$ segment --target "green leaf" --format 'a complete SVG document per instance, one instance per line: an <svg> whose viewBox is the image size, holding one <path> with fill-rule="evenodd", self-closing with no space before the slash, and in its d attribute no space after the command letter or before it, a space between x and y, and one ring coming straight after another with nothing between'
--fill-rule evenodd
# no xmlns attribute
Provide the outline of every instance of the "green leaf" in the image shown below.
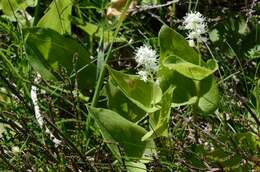
<svg viewBox="0 0 260 172"><path fill-rule="evenodd" d="M239 147L242 150L249 153L252 152L258 152L260 153L258 150L259 150L260 146L260 142L258 138L258 136L253 133L249 132L244 132L246 133L238 133L234 135L234 140L236 140L236 144L238 148Z"/></svg>
<svg viewBox="0 0 260 172"><path fill-rule="evenodd" d="M209 158L213 159L215 161L223 167L226 171L230 171L232 169L236 169L240 167L242 159L242 157L238 155L233 155L220 148L214 148L216 149L209 154Z"/></svg>
<svg viewBox="0 0 260 172"><path fill-rule="evenodd" d="M99 38L103 37L104 41L107 42L111 42L114 34L112 31L105 30L103 31L101 27L97 25L91 23L87 23L83 25L78 25L80 24L76 25L84 31L91 36L99 37ZM118 42L124 42L127 40L123 37L118 37L113 41Z"/></svg>
<svg viewBox="0 0 260 172"><path fill-rule="evenodd" d="M200 90L197 96L199 97L198 106L199 111L200 111L205 114L213 113L218 106L220 99L219 93L215 79L214 80L213 76L210 76L199 82L199 87L198 89Z"/></svg>
<svg viewBox="0 0 260 172"><path fill-rule="evenodd" d="M217 29L212 29L214 30L209 31L209 37L210 41L215 42L219 40L219 33Z"/></svg>
<svg viewBox="0 0 260 172"><path fill-rule="evenodd" d="M63 36L56 32L50 29L33 28L24 31L28 33L26 41L26 47L27 51L31 56L29 59L31 64L34 68L37 71L45 78L43 79L52 80L55 78L55 74L50 71L58 72L59 66L63 66L67 71L68 74L71 74L71 78L75 78L73 71L73 59L77 58L76 67L78 78L79 83L79 87L83 90L90 87L94 87L95 83L95 72L96 70L94 65L89 62L91 62L90 55L87 50L76 41L68 37Z"/></svg>
<svg viewBox="0 0 260 172"><path fill-rule="evenodd" d="M160 3L160 1L158 0L141 0L141 4L144 5L156 5Z"/></svg>
<svg viewBox="0 0 260 172"><path fill-rule="evenodd" d="M171 86L175 87L173 94L172 106L185 105L189 105L193 104L196 110L205 113L210 113L214 111L217 107L219 99L217 86L212 76L213 72L217 70L218 66L213 60L209 60L207 64L202 60L199 54L192 48L188 44L184 37L173 30L167 26L163 26L160 31L159 35L160 53L160 58L159 75L160 85L163 91L167 90Z"/></svg>
<svg viewBox="0 0 260 172"><path fill-rule="evenodd" d="M208 157L216 161L222 161L229 158L230 157L230 153L228 152L227 152L221 148L220 147L216 147L211 153L210 151L208 156L210 156Z"/></svg>
<svg viewBox="0 0 260 172"><path fill-rule="evenodd" d="M131 161L132 162L126 162L126 167L128 172L147 172L147 170L145 164L139 162L135 162Z"/></svg>
<svg viewBox="0 0 260 172"><path fill-rule="evenodd" d="M214 43L214 47L218 47L221 51L220 53L224 55L227 58L236 58L236 56L240 56L238 57L243 58L246 56L249 56L249 58L254 58L260 55L257 53L257 49L259 48L255 47L260 44L260 37L255 35L258 35L260 30L260 24L256 22L258 21L257 20L253 20L249 22L247 22L247 18L244 16L240 15L235 17L229 16L226 21L225 19L223 22L217 24L212 28L214 32L218 32L218 39L216 39Z"/></svg>
<svg viewBox="0 0 260 172"><path fill-rule="evenodd" d="M125 118L133 122L136 122L143 118L146 114L146 112L140 108L126 97L121 91L120 89L116 87L112 81L112 78L110 78L107 85L106 86L106 92L108 97L108 101L109 109L110 109L116 112L121 115Z"/></svg>
<svg viewBox="0 0 260 172"><path fill-rule="evenodd" d="M2 138L3 134L6 130L6 128L9 128L10 126L6 124L0 122L0 138Z"/></svg>
<svg viewBox="0 0 260 172"><path fill-rule="evenodd" d="M186 61L180 57L173 55L174 56L170 56L166 57L164 61L163 60L163 65L170 69L171 70L175 70L184 76L190 78L194 80L201 80L207 77L215 72L218 68L218 66L216 62L212 60L209 60L207 66L208 67L204 67L197 65L191 63Z"/></svg>
<svg viewBox="0 0 260 172"><path fill-rule="evenodd" d="M259 79L255 87L254 91L254 95L256 99L256 113L258 118L260 118L260 81Z"/></svg>
<svg viewBox="0 0 260 172"><path fill-rule="evenodd" d="M99 32L99 27L96 25L91 23L87 23L84 25L78 25L78 27L82 29L84 31L91 36L92 36L98 32Z"/></svg>
<svg viewBox="0 0 260 172"><path fill-rule="evenodd" d="M186 40L179 34L167 26L163 26L160 31L159 34L160 56L159 75L160 85L163 91L167 90L172 83L175 87L175 92L173 96L174 100L173 102L176 103L180 104L184 102L188 102L190 98L195 96L195 85L193 81L186 77L173 70L171 70L163 65L163 63L166 59L167 57L174 56L181 57L187 62L189 62L193 64L199 64L199 61L201 61L200 57L196 51L190 47L189 46Z"/></svg>
<svg viewBox="0 0 260 172"><path fill-rule="evenodd" d="M224 167L225 171L240 171L242 172L241 166L243 159L242 157L238 155L235 155L233 156L221 163L222 166Z"/></svg>
<svg viewBox="0 0 260 172"><path fill-rule="evenodd" d="M260 45L257 45L255 46L249 50L246 54L247 57L251 59L259 59L260 57Z"/></svg>
<svg viewBox="0 0 260 172"><path fill-rule="evenodd" d="M127 158L127 160L136 159L140 160L144 158L149 159L149 156L151 156L151 153L155 153L155 145L153 140L141 141L142 136L148 132L143 128L136 124L129 121L121 116L115 112L107 109L99 108L89 107L90 114L91 114L100 130L103 137L107 142L109 147L115 156L119 159L121 159L121 155L119 150L117 144L122 148Z"/></svg>
<svg viewBox="0 0 260 172"><path fill-rule="evenodd" d="M142 140L146 140L151 138L155 138L161 136L168 136L168 129L169 121L170 117L171 107L172 96L174 88L173 87L169 87L167 91L163 94L162 99L160 103L161 107L162 107L159 112L159 116L157 118L157 113L155 113L152 115L150 120L152 124L151 129L147 134L143 136Z"/></svg>
<svg viewBox="0 0 260 172"><path fill-rule="evenodd" d="M27 48L27 53L29 54L28 56L28 60L34 69L35 71L39 72L44 79L49 80L55 81L57 80L56 76L52 73L50 69L48 69L48 65L43 63L45 63L45 61L46 60L36 57L40 55L36 53L36 52L31 49Z"/></svg>
<svg viewBox="0 0 260 172"><path fill-rule="evenodd" d="M71 0L53 0L48 9L48 10L44 16L42 17L37 25L38 27L47 28L53 29L61 34L67 33L70 34L71 32L71 22L70 18L72 10L73 1Z"/></svg>
<svg viewBox="0 0 260 172"><path fill-rule="evenodd" d="M18 0L0 0L0 10L2 10L5 15L12 17L14 17L14 13L15 15L18 9L19 10L23 11L28 7L32 7L36 6L36 5L38 1L36 0L22 0L24 1Z"/></svg>
<svg viewBox="0 0 260 172"><path fill-rule="evenodd" d="M201 169L201 171L206 171L207 169L207 167L203 161L201 157L203 157L205 153L206 150L205 149L203 146L204 145L192 144L191 146L186 148L189 151L183 155L187 161L187 163L191 164L193 166ZM194 153L195 152L197 153Z"/></svg>
<svg viewBox="0 0 260 172"><path fill-rule="evenodd" d="M160 62L164 61L166 57L176 55L174 56L180 57L187 62L189 62L196 65L200 65L198 64L204 65L204 63L201 58L199 54L192 48L188 45L188 43L183 36L178 33L172 29L165 25L163 25L159 33L160 55Z"/></svg>
<svg viewBox="0 0 260 172"><path fill-rule="evenodd" d="M197 97L197 93L196 88L194 81L182 75L175 71L167 73L169 75L164 76L161 74L159 74L160 80L162 87L165 87L166 89L172 85L174 87L175 87L173 94L173 98L172 103L174 106L180 106L188 104L192 104L195 102L196 102Z"/></svg>
<svg viewBox="0 0 260 172"><path fill-rule="evenodd" d="M155 105L160 101L162 96L162 92L159 86L153 82L149 81L145 82L142 80L136 75L129 75L115 70L107 66L110 75L116 83L120 89L125 95L130 100L139 107L146 111L147 112L153 112L159 109L159 107Z"/></svg>

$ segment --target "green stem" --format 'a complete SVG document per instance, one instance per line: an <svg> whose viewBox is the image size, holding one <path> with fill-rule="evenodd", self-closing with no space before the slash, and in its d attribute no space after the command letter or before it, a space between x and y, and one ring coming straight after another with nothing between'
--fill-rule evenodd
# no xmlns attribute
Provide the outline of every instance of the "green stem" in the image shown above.
<svg viewBox="0 0 260 172"><path fill-rule="evenodd" d="M197 42L196 49L199 55L199 66L201 66L201 58L202 58L200 50L200 44L198 43Z"/></svg>
<svg viewBox="0 0 260 172"><path fill-rule="evenodd" d="M104 77L106 72L105 65L106 65L112 50L113 45L115 38L116 38L120 28L125 18L130 5L132 1L133 0L127 0L127 2L124 9L122 14L119 19L119 22L116 28L115 32L113 36L112 41L108 50L108 52L104 60L104 63L102 67L98 78L97 85L96 84L94 95L91 104L92 107L95 107L97 103L99 96L99 92L103 83Z"/></svg>
<svg viewBox="0 0 260 172"><path fill-rule="evenodd" d="M40 18L40 1L42 0L38 0L35 10L34 15L33 26L37 26L36 25L38 22Z"/></svg>
<svg viewBox="0 0 260 172"><path fill-rule="evenodd" d="M0 55L5 63L6 63L11 72L12 73L17 77L20 79L22 78L16 69L8 59L5 55L5 54L0 51Z"/></svg>
<svg viewBox="0 0 260 172"><path fill-rule="evenodd" d="M6 56L5 54L0 51L0 57L2 57L3 61L4 62L5 62L10 70L10 71L13 75L21 80L25 80L24 79L19 73L10 61ZM30 95L29 91L25 83L23 81L22 85L24 88L25 93L27 96Z"/></svg>
<svg viewBox="0 0 260 172"><path fill-rule="evenodd" d="M125 18L130 5L132 1L133 0L127 0L125 7L122 14L119 19L119 21L117 25L116 29L113 36L112 41L110 45L107 53L100 71L97 83L91 104L91 107L95 107L98 101L99 96L99 92L103 83L106 71L106 67L105 67L112 51L113 44L115 39L116 38L120 28ZM90 128L94 123L93 119L92 119L91 115L89 115L87 116L86 125L86 137L89 137L90 133Z"/></svg>
<svg viewBox="0 0 260 172"><path fill-rule="evenodd" d="M198 10L197 9L198 4L198 0L196 0L195 7L194 6L194 11Z"/></svg>
<svg viewBox="0 0 260 172"><path fill-rule="evenodd" d="M191 10L192 0L189 0L188 11L189 13Z"/></svg>

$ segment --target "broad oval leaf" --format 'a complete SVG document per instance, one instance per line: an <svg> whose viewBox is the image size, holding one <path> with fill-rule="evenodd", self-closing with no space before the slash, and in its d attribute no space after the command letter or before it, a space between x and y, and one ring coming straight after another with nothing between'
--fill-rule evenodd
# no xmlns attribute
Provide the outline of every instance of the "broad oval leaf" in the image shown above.
<svg viewBox="0 0 260 172"><path fill-rule="evenodd" d="M22 0L24 1L18 0L0 0L0 10L2 10L4 14L11 17L15 17L14 14L18 11L16 10L20 10L24 11L27 7L32 7L36 6L36 5L38 1L39 0Z"/></svg>
<svg viewBox="0 0 260 172"><path fill-rule="evenodd" d="M117 37L113 40L114 32L111 31L107 29L108 30L103 29L99 26L95 24L90 23L86 23L83 25L77 24L77 26L91 36L100 37L98 38L103 38L105 42L111 42L112 40L115 42L125 42L127 41L125 37L122 36L118 37Z"/></svg>
<svg viewBox="0 0 260 172"><path fill-rule="evenodd" d="M201 80L207 77L215 72L218 68L218 66L216 62L212 60L209 60L207 64L207 67L205 67L188 62L179 57L175 55L166 57L162 64L171 70L175 70L184 76L190 78L194 80Z"/></svg>
<svg viewBox="0 0 260 172"><path fill-rule="evenodd" d="M71 78L75 78L73 59L77 59L75 63L75 68L77 71L78 80L80 89L84 90L85 89L94 87L95 83L95 66L91 62L90 55L87 50L76 41L68 37L66 37L50 29L35 28L24 30L28 33L26 41L26 47L27 51L30 55L30 62L34 69L38 71L45 79L50 80L56 79L51 71L58 71L59 66L63 66L67 71Z"/></svg>
<svg viewBox="0 0 260 172"><path fill-rule="evenodd" d="M125 118L129 120L129 121L136 122L143 118L147 113L143 110L140 108L126 97L119 88L115 86L112 80L112 78L110 78L107 85L106 86L106 91L108 98L108 103L109 109L110 109L116 112L121 115Z"/></svg>
<svg viewBox="0 0 260 172"><path fill-rule="evenodd" d="M162 96L162 92L160 88L156 83L149 81L145 82L135 75L129 75L115 70L107 66L110 75L116 83L122 92L134 103L139 107L146 111L147 112L153 112L159 109L159 107L155 105L160 101Z"/></svg>
<svg viewBox="0 0 260 172"><path fill-rule="evenodd" d="M159 110L157 114L155 111L155 113L151 115L150 122L150 126L151 130L145 135L142 138L142 140L146 140L151 138L155 138L161 136L168 136L168 128L170 116L171 108L172 96L174 88L173 86L169 87L163 95L160 103L161 107L160 112Z"/></svg>
<svg viewBox="0 0 260 172"><path fill-rule="evenodd" d="M71 0L53 0L49 7L47 12L46 13L40 20L37 25L38 27L47 28L53 29L61 34L67 33L70 34L71 32L71 22L70 18L72 10L73 1Z"/></svg>
<svg viewBox="0 0 260 172"><path fill-rule="evenodd" d="M159 33L159 37L160 53L160 61L162 62L166 57L174 55L180 57L184 60L193 64L200 65L198 64L204 65L204 63L201 58L199 54L192 48L188 45L188 43L183 36L178 33L169 27L165 25L163 25Z"/></svg>
<svg viewBox="0 0 260 172"><path fill-rule="evenodd" d="M147 132L145 129L138 125L129 121L121 116L115 112L107 109L100 108L88 107L90 113L94 119L97 125L98 126L103 137L107 142L109 147L114 154L119 160L121 157L117 144L122 147L124 152L127 157L127 160L135 159L140 160L145 159L149 159L152 153L155 153L155 144L153 140L141 141L142 136L146 134Z"/></svg>
<svg viewBox="0 0 260 172"><path fill-rule="evenodd" d="M136 162L132 161L130 162L126 162L126 167L128 172L147 172L147 170L145 164L144 164L140 162Z"/></svg>
<svg viewBox="0 0 260 172"><path fill-rule="evenodd" d="M198 95L199 98L198 103L198 107L199 111L205 114L208 114L214 112L217 108L219 104L220 99L216 81L215 80L213 77L214 76L210 76L199 82L200 89L200 93Z"/></svg>
<svg viewBox="0 0 260 172"><path fill-rule="evenodd" d="M202 60L199 54L192 48L188 44L184 37L172 29L167 26L163 26L160 31L159 35L160 53L160 58L159 75L160 85L163 91L166 91L171 85L175 87L173 95L173 106L184 105L191 105L189 104L197 105L196 109L204 113L210 113L216 109L218 104L219 99L218 90L212 74L217 70L218 66L213 60L209 60L207 64Z"/></svg>

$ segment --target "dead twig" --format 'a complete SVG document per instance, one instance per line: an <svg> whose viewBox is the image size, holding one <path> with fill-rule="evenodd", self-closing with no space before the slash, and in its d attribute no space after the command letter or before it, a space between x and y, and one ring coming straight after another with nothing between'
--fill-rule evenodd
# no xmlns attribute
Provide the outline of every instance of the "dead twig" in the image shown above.
<svg viewBox="0 0 260 172"><path fill-rule="evenodd" d="M179 2L179 0L174 0L170 1L166 2L168 3L157 5L149 5L137 6L133 9L129 10L129 13L130 11L132 16L140 12L146 11L149 10L156 9L169 6L175 3Z"/></svg>

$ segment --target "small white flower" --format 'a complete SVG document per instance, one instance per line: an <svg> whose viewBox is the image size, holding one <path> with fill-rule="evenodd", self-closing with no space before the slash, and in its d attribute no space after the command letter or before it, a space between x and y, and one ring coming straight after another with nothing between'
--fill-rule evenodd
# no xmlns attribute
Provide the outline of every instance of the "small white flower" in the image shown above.
<svg viewBox="0 0 260 172"><path fill-rule="evenodd" d="M142 66L144 69L145 70L152 72L156 72L158 69L158 60L157 58L158 56L155 50L154 50L148 45L144 45L140 47L139 47L136 52L135 55L135 59L138 65L136 66L138 67Z"/></svg>
<svg viewBox="0 0 260 172"><path fill-rule="evenodd" d="M40 108L38 104L37 92L37 88L34 84L31 88L31 98L34 106L35 116L38 123L41 128L43 127L43 116L41 115ZM35 79L35 83L39 83L39 81L41 77L38 73Z"/></svg>
<svg viewBox="0 0 260 172"><path fill-rule="evenodd" d="M187 14L184 18L184 22L183 22L185 26L184 27L185 29L190 30L196 30L204 27L201 26L204 26L205 20L205 18L198 12L191 12Z"/></svg>
<svg viewBox="0 0 260 172"><path fill-rule="evenodd" d="M52 138L54 139L52 140L56 148L57 147L61 144L62 141L58 139L55 137L56 138Z"/></svg>
<svg viewBox="0 0 260 172"><path fill-rule="evenodd" d="M198 12L189 12L184 18L184 23L183 21L184 29L189 31L187 38L190 46L192 47L196 47L195 42L197 43L206 42L207 40L206 36L204 35L207 33L207 29L206 18L202 16L203 15Z"/></svg>
<svg viewBox="0 0 260 172"><path fill-rule="evenodd" d="M13 146L12 149L12 153L14 154L18 154L20 152L20 148L17 146Z"/></svg>
<svg viewBox="0 0 260 172"><path fill-rule="evenodd" d="M191 47L195 47L196 46L194 40L188 40L189 46Z"/></svg>
<svg viewBox="0 0 260 172"><path fill-rule="evenodd" d="M50 135L50 138L53 142L56 148L57 147L61 144L62 141L56 138L50 130L46 127L45 132Z"/></svg>
<svg viewBox="0 0 260 172"><path fill-rule="evenodd" d="M160 84L160 80L158 78L155 82L155 84L159 86Z"/></svg>
<svg viewBox="0 0 260 172"><path fill-rule="evenodd" d="M148 72L146 71L139 71L138 74L142 80L146 82L148 79Z"/></svg>
<svg viewBox="0 0 260 172"><path fill-rule="evenodd" d="M148 79L150 75L151 76L158 71L158 61L157 56L158 58L157 52L154 50L148 45L143 45L136 50L135 55L135 59L137 63L137 67L141 69L140 70L138 73L138 74L143 81L144 79L145 83Z"/></svg>

